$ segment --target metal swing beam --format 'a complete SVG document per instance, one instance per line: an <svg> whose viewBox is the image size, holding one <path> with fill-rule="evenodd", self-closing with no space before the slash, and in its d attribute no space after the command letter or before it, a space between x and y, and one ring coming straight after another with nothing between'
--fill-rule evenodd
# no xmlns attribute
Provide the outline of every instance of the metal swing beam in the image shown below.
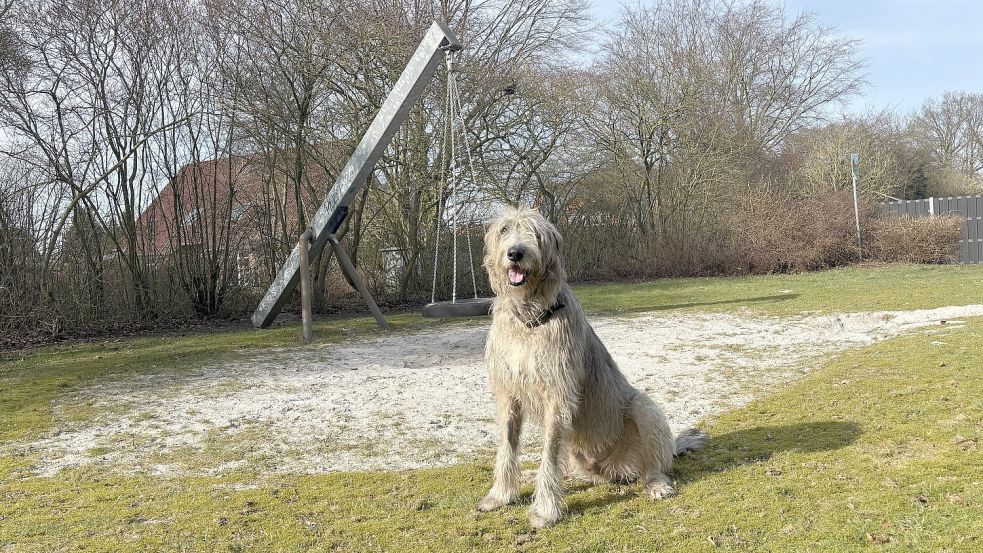
<svg viewBox="0 0 983 553"><path fill-rule="evenodd" d="M346 218L349 205L362 185L367 179L398 129L431 80L445 52L461 50L462 46L453 32L441 22L435 20L411 58L315 215L311 225L310 259L316 258ZM300 281L300 254L296 246L261 299L252 317L253 325L258 328L270 327ZM353 268L342 266L353 282L361 282ZM375 305L370 295L366 302L371 307ZM332 243L337 253L341 245ZM384 320L379 324L385 328Z"/></svg>

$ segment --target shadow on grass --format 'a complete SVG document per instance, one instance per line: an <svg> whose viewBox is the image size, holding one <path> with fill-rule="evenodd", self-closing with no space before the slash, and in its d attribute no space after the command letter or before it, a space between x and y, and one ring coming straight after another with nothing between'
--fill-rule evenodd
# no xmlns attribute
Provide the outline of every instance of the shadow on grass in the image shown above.
<svg viewBox="0 0 983 553"><path fill-rule="evenodd" d="M708 307L724 305L745 304L775 303L794 299L800 296L800 294L794 293L754 297L752 298L736 298L732 299L702 302L695 302L671 304L639 305L631 307L617 307L605 309L594 310L595 313L606 314L617 314L666 311L699 307Z"/></svg>
<svg viewBox="0 0 983 553"><path fill-rule="evenodd" d="M675 461L671 475L679 489L710 474L768 460L775 454L788 451L800 453L810 453L836 450L851 444L863 433L860 426L851 422L824 421L789 425L763 426L711 436L705 449L683 455ZM595 497L579 499L572 496L569 503L571 512L581 512L596 507L602 507L635 497L641 492L635 485L629 494L623 495L608 493ZM578 483L568 489L574 494L587 489L590 485Z"/></svg>
<svg viewBox="0 0 983 553"><path fill-rule="evenodd" d="M673 475L678 482L683 484L697 480L709 473L718 472L750 464L766 461L775 454L782 452L811 453L835 450L852 444L862 433L860 426L853 422L831 421L822 421L789 425L755 427L711 437L705 449L682 456L674 463Z"/></svg>

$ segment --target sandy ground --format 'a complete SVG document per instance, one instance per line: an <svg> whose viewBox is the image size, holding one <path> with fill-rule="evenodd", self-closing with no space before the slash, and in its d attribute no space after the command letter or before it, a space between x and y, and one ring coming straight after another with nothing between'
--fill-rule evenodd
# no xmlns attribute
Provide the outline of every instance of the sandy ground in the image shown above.
<svg viewBox="0 0 983 553"><path fill-rule="evenodd" d="M56 428L39 441L4 446L39 459L34 474L50 477L65 467L85 466L160 474L218 474L240 468L267 472L314 473L349 470L430 467L477 459L490 460L495 443L493 409L482 359L486 323L342 344L271 351L182 373L165 372L98 384L69 395L56 406ZM709 416L740 405L810 370L832 353L869 344L917 329L937 331L959 323L958 318L983 315L983 305L914 311L763 317L744 312L707 314L693 313L595 319L594 327L631 382L662 404L675 430L686 428ZM538 446L534 428L526 439L532 459ZM73 415L80 405L99 413L93 418Z"/></svg>

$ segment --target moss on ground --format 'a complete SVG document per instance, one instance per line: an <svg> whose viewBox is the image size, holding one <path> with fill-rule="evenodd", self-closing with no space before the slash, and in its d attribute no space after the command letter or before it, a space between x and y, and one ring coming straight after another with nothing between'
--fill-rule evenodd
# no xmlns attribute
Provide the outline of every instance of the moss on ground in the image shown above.
<svg viewBox="0 0 983 553"><path fill-rule="evenodd" d="M707 449L679 460L676 471L680 495L656 504L638 495L636 486L567 484L569 516L556 528L535 532L527 525L524 504L481 516L472 508L491 482L491 458L447 469L295 476L265 474L246 469L219 477L160 477L110 474L93 467L66 470L51 478L19 478L32 459L4 446L51 431L51 402L92 381L140 372L181 371L197 368L202 361L251 349L297 345L297 327L264 332L232 332L47 349L9 356L0 367L0 550L304 550L377 551L471 550L590 551L709 550L840 551L866 548L977 551L983 544L983 463L979 463L983 436L983 320L973 319L964 327L906 336L846 354L779 392L707 423L713 437ZM769 313L934 307L946 304L978 303L980 268L903 266L754 279L665 281L649 284L584 287L578 289L591 311L618 313L640 309L726 309L748 305ZM321 341L374 332L368 319L320 323L317 332ZM405 314L394 321L402 328L418 326L417 318ZM754 301L780 293L792 299Z"/></svg>

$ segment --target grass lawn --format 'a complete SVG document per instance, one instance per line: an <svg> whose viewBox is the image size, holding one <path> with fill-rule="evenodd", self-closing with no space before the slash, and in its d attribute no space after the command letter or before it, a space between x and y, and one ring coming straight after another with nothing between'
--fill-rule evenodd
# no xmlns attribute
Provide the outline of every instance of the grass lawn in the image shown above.
<svg viewBox="0 0 983 553"><path fill-rule="evenodd" d="M936 334L911 334L843 355L783 390L706 423L713 437L707 449L679 460L675 469L680 495L657 504L637 495L637 487L568 485L569 516L555 528L532 532L522 505L480 516L473 507L491 483L491 457L453 468L387 473L344 473L312 476L255 474L245 470L218 477L156 477L106 473L84 468L66 470L51 478L24 477L33 460L4 447L13 442L35 439L52 432L52 402L77 388L137 372L179 371L248 350L297 344L297 325L269 331L240 331L73 346L5 354L0 369L0 550L156 550L318 549L352 551L397 550L535 550L618 551L746 549L836 551L869 548L978 551L983 547L983 319ZM577 291L590 313L606 314L667 310L721 311L742 308L765 314L923 308L982 302L983 267L890 267L848 269L803 275L720 279L684 279L652 283L580 286ZM314 333L324 342L377 332L368 318L320 322ZM414 314L393 317L396 328L411 329L427 325Z"/></svg>
<svg viewBox="0 0 983 553"><path fill-rule="evenodd" d="M822 312L837 312L921 309L949 305L983 304L983 267L970 265L937 266L919 265L892 265L872 267L852 267L828 271L789 275L754 276L733 278L699 278L671 279L639 284L604 284L579 286L575 290L588 312L600 314L618 314L674 310L723 311L744 308L763 313L785 315L807 311Z"/></svg>

